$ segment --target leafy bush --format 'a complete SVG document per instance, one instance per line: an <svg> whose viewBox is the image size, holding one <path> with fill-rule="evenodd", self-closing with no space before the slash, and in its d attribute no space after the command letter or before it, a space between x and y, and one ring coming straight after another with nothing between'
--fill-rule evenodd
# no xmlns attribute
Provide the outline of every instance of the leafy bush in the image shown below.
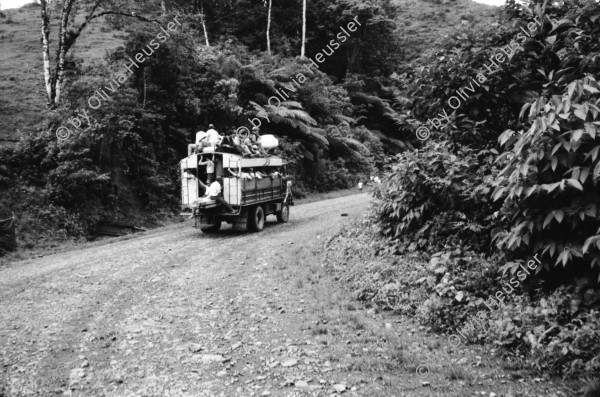
<svg viewBox="0 0 600 397"><path fill-rule="evenodd" d="M494 199L504 198L503 216L509 228L495 237L499 248L522 254L540 252L553 267L569 267L576 274L589 273L591 267L600 267L600 215L597 207L600 200L600 113L600 84L591 76L570 83L562 95L555 95L549 98L542 97L524 106L522 113L529 111L530 128L518 134L511 130L504 131L499 141L511 149L500 156L497 161L504 166L495 183ZM508 263L506 267L514 273L519 263ZM598 268L593 273L598 274Z"/></svg>
<svg viewBox="0 0 600 397"><path fill-rule="evenodd" d="M493 225L487 209L491 181L494 171L490 163L494 153L487 151L477 152L468 148L457 149L456 155L451 152L445 143L430 143L424 148L415 152L406 152L397 156L397 160L379 188L375 190L375 197L383 201L377 212L383 235L399 239L404 242L404 246L414 249L439 249L448 244L457 246L464 245L485 249L489 243L489 233Z"/></svg>

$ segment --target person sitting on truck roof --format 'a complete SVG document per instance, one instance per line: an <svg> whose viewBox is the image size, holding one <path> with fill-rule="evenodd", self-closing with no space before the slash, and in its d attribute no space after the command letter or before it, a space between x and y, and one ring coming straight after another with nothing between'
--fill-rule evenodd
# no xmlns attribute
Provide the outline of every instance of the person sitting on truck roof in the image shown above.
<svg viewBox="0 0 600 397"><path fill-rule="evenodd" d="M259 153L249 137L245 137L242 142L244 149L245 153L249 154L249 157L258 157Z"/></svg>
<svg viewBox="0 0 600 397"><path fill-rule="evenodd" d="M202 149L205 147L209 147L213 145L207 140L208 136L207 132L203 131L200 131L196 133L196 140L194 144L189 144L188 147L188 156L192 155L194 151L195 152L198 153L202 153Z"/></svg>
<svg viewBox="0 0 600 397"><path fill-rule="evenodd" d="M209 126L209 130L207 130L207 140L211 146L216 146L220 144L222 139L222 138L214 128L214 124L210 124Z"/></svg>
<svg viewBox="0 0 600 397"><path fill-rule="evenodd" d="M252 154L243 146L242 145L242 141L238 135L234 134L233 136L232 134L232 145L236 153L243 156Z"/></svg>
<svg viewBox="0 0 600 397"><path fill-rule="evenodd" d="M219 178L219 179L211 183L207 191L208 195L210 199L216 201L220 205L224 207L230 213L234 213L235 211L224 199L221 195L222 190L220 181L223 179Z"/></svg>
<svg viewBox="0 0 600 397"><path fill-rule="evenodd" d="M208 146L209 145L207 139L208 134L204 131L203 132L202 130L197 133L196 134L196 145L198 145L202 147L204 146Z"/></svg>
<svg viewBox="0 0 600 397"><path fill-rule="evenodd" d="M254 127L252 132L249 137L250 140L253 148L258 152L261 156L266 157L268 156L267 152L264 150L258 140L260 137L259 131L258 127Z"/></svg>

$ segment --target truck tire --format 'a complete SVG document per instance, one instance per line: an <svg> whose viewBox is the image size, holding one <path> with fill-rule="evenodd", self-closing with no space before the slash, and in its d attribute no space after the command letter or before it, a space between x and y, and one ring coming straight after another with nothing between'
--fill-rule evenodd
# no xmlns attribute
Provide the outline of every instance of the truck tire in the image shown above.
<svg viewBox="0 0 600 397"><path fill-rule="evenodd" d="M248 230L254 232L259 232L263 230L265 221L265 214L263 209L260 205L251 208L248 214Z"/></svg>
<svg viewBox="0 0 600 397"><path fill-rule="evenodd" d="M277 221L280 223L287 223L289 219L289 211L290 211L288 203L284 203L281 210L276 213Z"/></svg>
<svg viewBox="0 0 600 397"><path fill-rule="evenodd" d="M201 231L206 234L210 234L219 232L221 228L221 220L216 220L214 225L209 227L203 228L201 228Z"/></svg>

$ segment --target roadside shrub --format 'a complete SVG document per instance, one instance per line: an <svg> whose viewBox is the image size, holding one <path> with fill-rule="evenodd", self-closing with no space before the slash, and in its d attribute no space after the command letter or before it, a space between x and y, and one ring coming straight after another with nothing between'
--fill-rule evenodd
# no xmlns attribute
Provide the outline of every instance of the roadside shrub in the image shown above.
<svg viewBox="0 0 600 397"><path fill-rule="evenodd" d="M489 233L493 225L489 210L489 194L491 190L491 180L495 172L491 164L494 153L487 151L479 151L458 147L454 153L449 150L446 143L431 143L416 152L406 152L397 156L397 160L379 188L375 190L375 197L382 201L376 213L382 234L402 241L405 248L435 250L447 245L473 247L485 250L490 241Z"/></svg>
<svg viewBox="0 0 600 397"><path fill-rule="evenodd" d="M505 199L502 214L507 228L495 237L499 249L520 255L540 252L549 264L545 270L555 273L556 268L567 268L571 275L598 275L600 266L600 215L598 208L600 197L600 84L591 76L570 83L561 95L555 95L549 98L541 97L524 106L522 113L529 111L530 128L517 134L511 130L504 131L499 140L510 149L497 159L504 167L495 183L493 199ZM518 267L519 262L510 262L504 268L514 273Z"/></svg>

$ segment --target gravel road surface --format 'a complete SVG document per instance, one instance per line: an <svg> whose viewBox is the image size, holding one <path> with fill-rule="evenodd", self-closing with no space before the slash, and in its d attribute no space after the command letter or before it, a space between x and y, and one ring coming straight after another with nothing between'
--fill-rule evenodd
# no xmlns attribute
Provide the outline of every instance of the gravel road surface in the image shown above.
<svg viewBox="0 0 600 397"><path fill-rule="evenodd" d="M291 207L290 223L278 224L272 216L263 233L249 234L225 230L211 236L194 229L191 221L151 231L126 239L108 240L73 251L17 262L0 269L0 397L15 396L328 396L512 396L567 396L554 385L537 379L526 380L505 371L498 357L478 347L451 348L442 336L428 333L409 319L356 304L340 283L324 272L321 261L328 238L344 223L363 215L370 198L365 193Z"/></svg>
<svg viewBox="0 0 600 397"><path fill-rule="evenodd" d="M217 235L205 235L193 228L190 221L134 238L16 263L0 271L0 353L4 393L10 395L145 396L222 396L329 394L343 387L325 375L338 370L332 362L324 359L325 344L317 342L305 326L314 320L315 312L305 310L310 297L297 280L290 277L290 267L307 266L301 259L303 250L318 247L343 222L364 210L369 199L367 195L356 195L291 207L291 222L281 225L272 217L262 233L252 234L224 230Z"/></svg>

